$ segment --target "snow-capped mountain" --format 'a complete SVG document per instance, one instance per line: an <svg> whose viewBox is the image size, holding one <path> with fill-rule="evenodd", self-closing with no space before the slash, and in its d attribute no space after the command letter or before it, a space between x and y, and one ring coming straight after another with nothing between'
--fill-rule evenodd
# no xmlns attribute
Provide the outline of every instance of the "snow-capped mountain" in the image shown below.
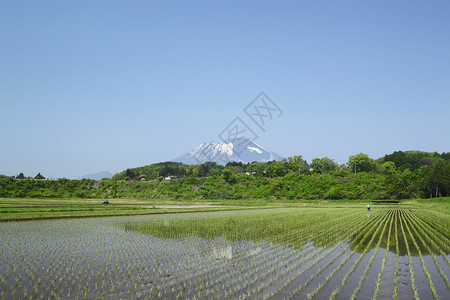
<svg viewBox="0 0 450 300"><path fill-rule="evenodd" d="M175 162L180 162L186 164L201 164L208 161L212 161L218 164L224 165L228 162L235 161L237 162L250 163L255 161L260 162L265 162L275 160L282 160L281 156L268 150L252 141L247 138L238 138L233 140L216 143L217 142L202 143L183 155L173 160Z"/></svg>

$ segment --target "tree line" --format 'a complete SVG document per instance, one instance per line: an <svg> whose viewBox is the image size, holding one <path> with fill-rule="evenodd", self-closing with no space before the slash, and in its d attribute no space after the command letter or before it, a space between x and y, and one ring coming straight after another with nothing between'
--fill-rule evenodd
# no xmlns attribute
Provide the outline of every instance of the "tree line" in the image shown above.
<svg viewBox="0 0 450 300"><path fill-rule="evenodd" d="M125 170L117 174L111 179L104 179L100 181L86 180L70 180L66 179L52 180L17 179L5 176L0 177L0 197L121 197L207 199L258 199L262 198L279 199L398 199L440 197L450 196L450 153L432 153L416 151L398 151L378 159L372 159L366 154L361 153L350 156L346 164L339 165L329 157L315 158L309 163L300 156L289 157L280 161L245 163L239 162L230 162L223 166L210 161L199 165L186 165L175 162L166 162ZM142 175L147 180L138 182L128 182L127 179ZM169 175L179 179L166 180Z"/></svg>

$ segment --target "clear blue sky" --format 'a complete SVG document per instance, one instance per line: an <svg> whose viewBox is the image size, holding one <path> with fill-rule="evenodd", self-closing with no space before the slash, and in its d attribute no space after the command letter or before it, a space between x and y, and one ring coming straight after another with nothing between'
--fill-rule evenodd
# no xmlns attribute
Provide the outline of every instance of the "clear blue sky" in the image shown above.
<svg viewBox="0 0 450 300"><path fill-rule="evenodd" d="M40 172L45 176L74 178L103 170L117 172L124 169L173 159L202 142L219 141L218 135L237 115L256 129L259 144L283 156L302 155L310 162L313 157L329 156L344 164L350 155L361 152L377 158L397 150L450 151L450 1L232 1L78 1L0 1L0 174L33 176ZM268 124L266 132L259 130L246 119L243 110L263 90L285 112Z"/></svg>

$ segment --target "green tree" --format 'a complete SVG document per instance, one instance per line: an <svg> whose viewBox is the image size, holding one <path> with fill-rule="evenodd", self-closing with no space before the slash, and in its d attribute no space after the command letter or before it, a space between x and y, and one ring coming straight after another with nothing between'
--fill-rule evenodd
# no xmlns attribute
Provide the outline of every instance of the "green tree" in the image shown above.
<svg viewBox="0 0 450 300"><path fill-rule="evenodd" d="M396 166L394 162L390 161L387 161L382 164L382 172L387 175L393 175L396 171Z"/></svg>
<svg viewBox="0 0 450 300"><path fill-rule="evenodd" d="M281 162L285 165L285 168L298 174L304 174L309 173L309 166L306 161L306 160L303 159L302 155L296 155L296 156L284 158Z"/></svg>
<svg viewBox="0 0 450 300"><path fill-rule="evenodd" d="M323 174L324 173L335 171L338 167L338 165L334 160L327 157L322 157L324 158L315 158L313 159L311 164L310 165L311 168L313 173Z"/></svg>
<svg viewBox="0 0 450 300"><path fill-rule="evenodd" d="M450 191L450 168L448 164L442 159L438 159L436 163L434 164L426 175L424 179L424 189L425 195L433 197L445 196L449 195Z"/></svg>
<svg viewBox="0 0 450 300"><path fill-rule="evenodd" d="M136 176L135 173L136 172L131 171L133 170L127 169L126 169L125 173L125 177L132 178Z"/></svg>
<svg viewBox="0 0 450 300"><path fill-rule="evenodd" d="M203 177L208 176L210 171L213 169L217 168L220 169L224 167L218 165L216 162L212 162L208 161L200 165L198 169L198 175L199 177Z"/></svg>
<svg viewBox="0 0 450 300"><path fill-rule="evenodd" d="M18 173L20 174L16 176L16 179L25 179L26 178L23 173Z"/></svg>
<svg viewBox="0 0 450 300"><path fill-rule="evenodd" d="M257 173L258 175L262 175L265 168L265 163L259 162L254 162L246 166L246 172L252 173L253 172Z"/></svg>
<svg viewBox="0 0 450 300"><path fill-rule="evenodd" d="M347 164L351 169L352 171L357 172L369 172L374 170L375 164L373 160L366 154L362 153L358 153L360 154L356 154L349 157L349 162L348 160Z"/></svg>
<svg viewBox="0 0 450 300"><path fill-rule="evenodd" d="M222 175L224 179L227 183L232 184L236 183L236 178L234 174L231 170L227 169L225 169L222 173Z"/></svg>

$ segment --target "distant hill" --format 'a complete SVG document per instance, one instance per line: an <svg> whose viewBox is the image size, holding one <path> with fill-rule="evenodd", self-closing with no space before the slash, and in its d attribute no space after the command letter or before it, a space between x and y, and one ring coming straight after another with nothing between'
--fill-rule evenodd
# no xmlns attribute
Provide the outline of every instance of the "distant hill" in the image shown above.
<svg viewBox="0 0 450 300"><path fill-rule="evenodd" d="M80 177L80 179L85 179L100 180L104 178L113 178L111 177L115 174L110 173L112 172L107 171L103 171L101 172L90 174Z"/></svg>
<svg viewBox="0 0 450 300"><path fill-rule="evenodd" d="M403 170L407 168L414 171L425 165L431 166L435 163L437 159L450 160L450 152L440 154L436 152L428 152L411 150L409 151L396 151L391 154L387 154L383 157L376 160L382 163L387 161L391 161L395 163L396 167Z"/></svg>
<svg viewBox="0 0 450 300"><path fill-rule="evenodd" d="M203 143L195 147L181 156L172 160L172 161L192 165L201 164L208 161L216 162L217 164L224 165L229 162L240 162L244 163L277 161L282 160L283 157L265 148L246 138L238 138L231 141Z"/></svg>

